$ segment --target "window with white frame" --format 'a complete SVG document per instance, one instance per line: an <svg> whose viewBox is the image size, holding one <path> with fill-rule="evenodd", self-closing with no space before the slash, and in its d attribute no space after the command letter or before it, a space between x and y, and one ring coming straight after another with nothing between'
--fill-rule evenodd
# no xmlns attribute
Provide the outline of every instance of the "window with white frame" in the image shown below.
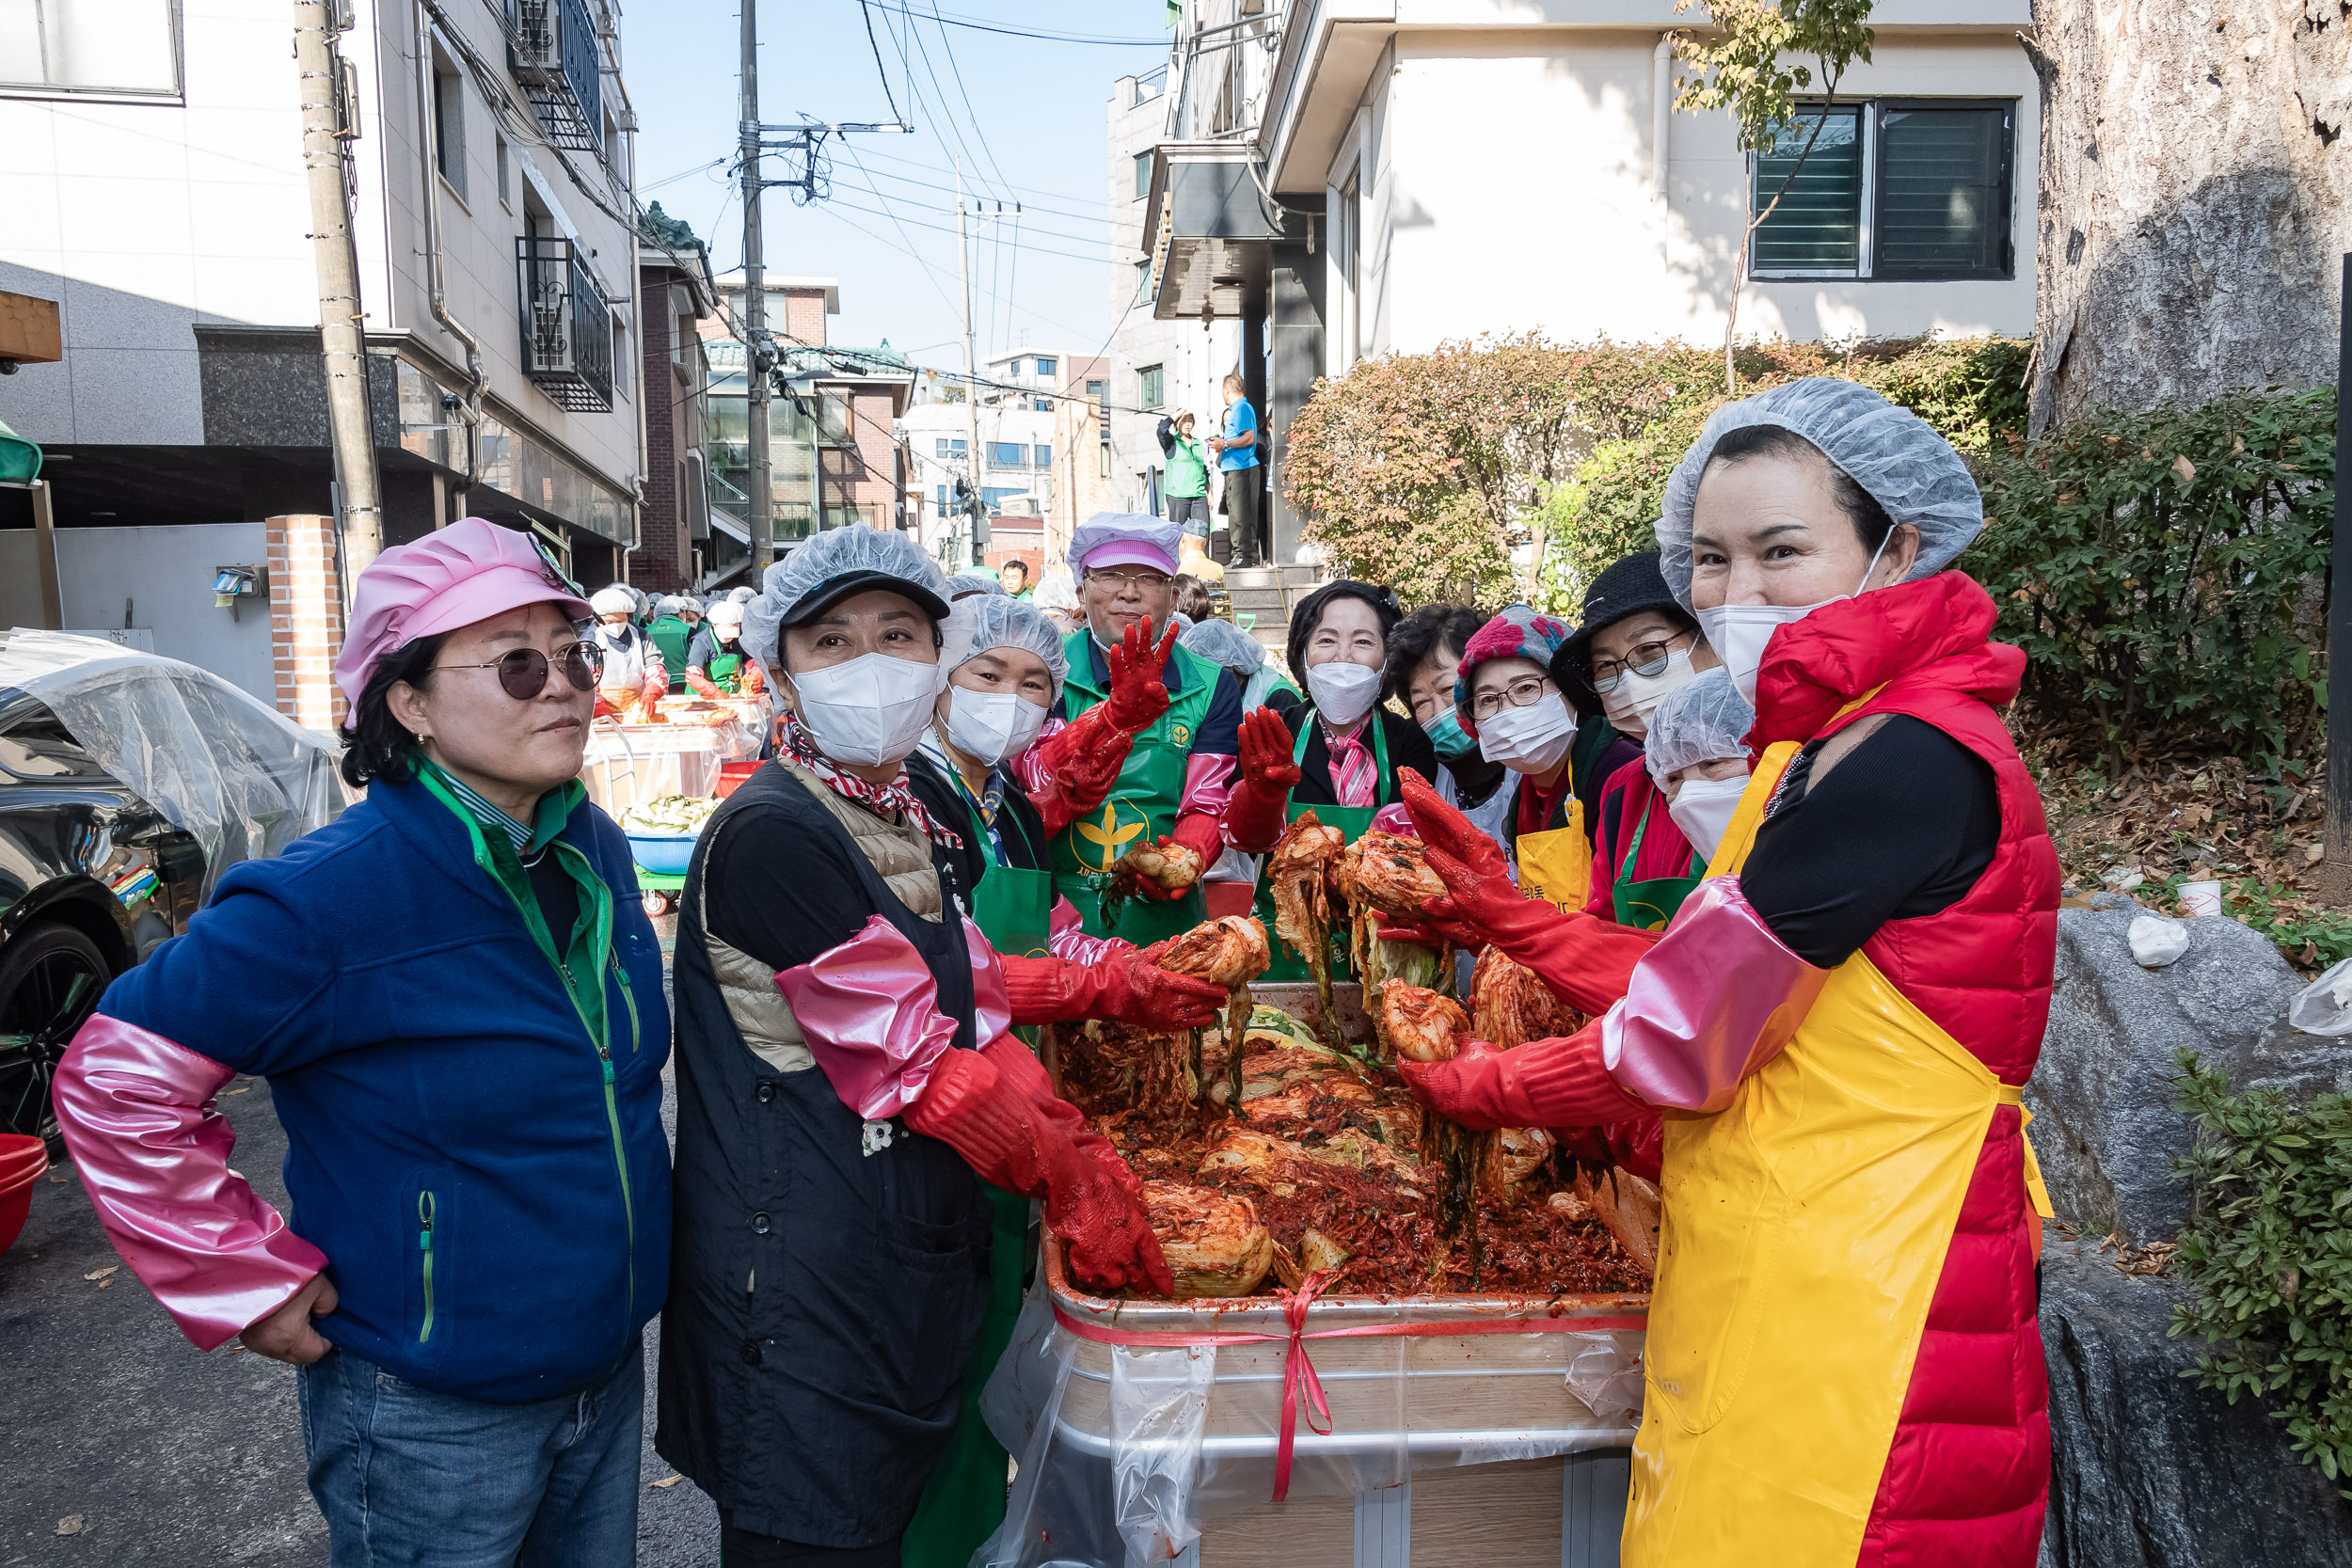
<svg viewBox="0 0 2352 1568"><path fill-rule="evenodd" d="M1773 148L1752 158L1751 213L1759 214L1780 198L1756 230L1749 273L1756 277L1844 277L1883 280L2007 279L2014 276L2012 201L2016 106L2013 101L1886 99L1809 109L1783 132Z"/></svg>
<svg viewBox="0 0 2352 1568"><path fill-rule="evenodd" d="M989 467L999 468L1019 468L1026 466L1028 448L1025 443L993 441L987 444L987 459Z"/></svg>
<svg viewBox="0 0 2352 1568"><path fill-rule="evenodd" d="M1041 377L1050 378L1057 374L1057 358L1041 356L1035 359L1035 373Z"/></svg>
<svg viewBox="0 0 2352 1568"><path fill-rule="evenodd" d="M180 91L180 8L175 0L0 0L0 89L30 88L70 92L175 95Z"/></svg>
<svg viewBox="0 0 2352 1568"><path fill-rule="evenodd" d="M1041 470L1049 470L1053 465L1052 448L1050 444L1033 444L1033 454L1034 466Z"/></svg>
<svg viewBox="0 0 2352 1568"><path fill-rule="evenodd" d="M1148 150L1135 155L1135 175L1134 197L1139 199L1148 196L1152 181L1153 154Z"/></svg>
<svg viewBox="0 0 2352 1568"><path fill-rule="evenodd" d="M965 438L936 438L935 457L942 459L964 457L967 453L967 447Z"/></svg>

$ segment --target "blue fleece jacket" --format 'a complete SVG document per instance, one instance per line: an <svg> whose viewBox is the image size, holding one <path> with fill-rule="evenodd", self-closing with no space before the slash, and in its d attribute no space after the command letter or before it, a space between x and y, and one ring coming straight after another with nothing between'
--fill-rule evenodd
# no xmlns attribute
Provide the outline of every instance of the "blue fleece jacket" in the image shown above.
<svg viewBox="0 0 2352 1568"><path fill-rule="evenodd" d="M516 1403L564 1395L609 1376L665 1300L670 1247L670 1160L660 1118L661 1069L672 1039L658 942L639 902L626 837L605 814L582 801L561 832L612 891L612 939L603 974L609 1041L596 1041L508 895L480 864L467 825L421 785L374 784L364 801L275 859L232 866L188 931L113 983L99 1009L269 1083L290 1146L285 1170L292 1229L325 1252L341 1305L316 1324L325 1338L413 1385L485 1401Z"/></svg>

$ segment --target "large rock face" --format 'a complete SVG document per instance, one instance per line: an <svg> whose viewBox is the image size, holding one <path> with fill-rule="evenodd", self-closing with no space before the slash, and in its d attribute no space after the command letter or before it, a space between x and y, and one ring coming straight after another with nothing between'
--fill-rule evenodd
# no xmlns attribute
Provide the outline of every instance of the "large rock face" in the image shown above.
<svg viewBox="0 0 2352 1568"><path fill-rule="evenodd" d="M2167 1338L2173 1306L2188 1290L2178 1280L2126 1275L2115 1266L2114 1254L2052 1232L2043 1254L2040 1320L2049 1372L2053 1477L2041 1568L2352 1568L2352 1514L2316 1467L2300 1464L2279 1423L2243 1395L2235 1405L2178 1374L2195 1362L2195 1342Z"/></svg>
<svg viewBox="0 0 2352 1568"><path fill-rule="evenodd" d="M2146 911L2121 895L2102 895L2099 908L2059 911L2056 982L2048 1032L2025 1100L2034 1117L2029 1133L2059 1219L2094 1237L2114 1229L2134 1243L2172 1238L2186 1219L2187 1194L2170 1176L2172 1161L2188 1147L2190 1126L2172 1107L2176 1049L2193 1048L2210 1064L2227 1068L2236 1086L2276 1085L2302 1095L2336 1087L2352 1048L2296 1032L2282 1021L2286 1006L2302 983L2269 941L2233 920L2215 916L2191 919L2188 953L2166 969L2142 969L2131 957L2126 934L2133 916Z"/></svg>

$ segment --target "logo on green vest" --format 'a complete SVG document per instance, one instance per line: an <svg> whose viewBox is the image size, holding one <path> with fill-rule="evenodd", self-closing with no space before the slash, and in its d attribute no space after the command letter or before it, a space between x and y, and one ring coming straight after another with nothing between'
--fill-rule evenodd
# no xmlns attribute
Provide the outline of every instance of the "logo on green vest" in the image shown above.
<svg viewBox="0 0 2352 1568"><path fill-rule="evenodd" d="M1099 847L1101 857L1099 863L1091 863L1083 850L1076 856L1087 869L1107 874L1127 844L1142 833L1148 826L1148 816L1139 816L1131 823L1122 823L1119 816L1117 799L1105 801L1099 823L1082 820L1073 824L1079 838Z"/></svg>
<svg viewBox="0 0 2352 1568"><path fill-rule="evenodd" d="M1191 737L1191 731L1189 726L1180 721L1171 725L1171 739L1177 747L1187 747Z"/></svg>

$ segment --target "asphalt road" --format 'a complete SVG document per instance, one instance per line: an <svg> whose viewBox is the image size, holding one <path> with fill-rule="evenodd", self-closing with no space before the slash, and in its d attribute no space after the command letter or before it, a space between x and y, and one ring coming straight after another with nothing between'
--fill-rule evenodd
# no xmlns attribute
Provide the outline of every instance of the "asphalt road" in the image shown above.
<svg viewBox="0 0 2352 1568"><path fill-rule="evenodd" d="M314 1568L326 1562L326 1531L307 1489L293 1368L228 1347L204 1355L191 1346L109 1246L71 1164L59 1164L37 1185L25 1231L0 1259L0 1564L135 1565L139 1568ZM681 1568L718 1561L716 1510L691 1481L653 1484L674 1473L651 1450L657 1323L647 1333L648 1373L638 1561L646 1568ZM282 1206L284 1141L265 1082L238 1079L218 1102L238 1135L234 1163L264 1198Z"/></svg>

